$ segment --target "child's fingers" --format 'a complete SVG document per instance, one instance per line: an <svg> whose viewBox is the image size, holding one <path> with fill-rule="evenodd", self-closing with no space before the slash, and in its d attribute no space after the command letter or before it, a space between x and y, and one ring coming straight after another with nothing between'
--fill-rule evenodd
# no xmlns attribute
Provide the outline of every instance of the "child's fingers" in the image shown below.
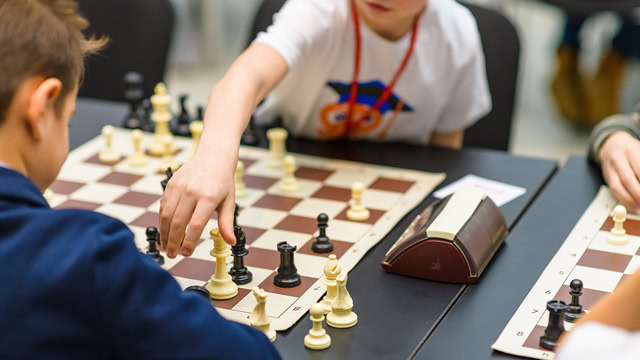
<svg viewBox="0 0 640 360"><path fill-rule="evenodd" d="M633 205L633 208L638 209L640 204L640 183L637 178L627 158L625 157L614 161L614 165L619 176L621 182L624 187L631 198L629 205Z"/></svg>
<svg viewBox="0 0 640 360"><path fill-rule="evenodd" d="M614 195L626 206L633 204L633 200L631 196L627 191L622 184L618 175L615 171L607 171L607 178L608 178L607 182Z"/></svg>
<svg viewBox="0 0 640 360"><path fill-rule="evenodd" d="M162 248L166 250L167 248L168 239L169 231L173 217L181 197L181 192L174 192L170 182L168 185L162 198L160 210L159 224L160 226L160 243Z"/></svg>
<svg viewBox="0 0 640 360"><path fill-rule="evenodd" d="M235 235L233 230L233 221L235 206L235 197L232 193L226 198L220 207L218 211L218 226L221 234L223 238L227 243L231 245L235 245L236 241Z"/></svg>
<svg viewBox="0 0 640 360"><path fill-rule="evenodd" d="M168 258L174 258L177 254L185 235L186 227L190 220L196 205L196 198L192 194L186 194L182 195L170 222L170 226L168 234L167 251Z"/></svg>
<svg viewBox="0 0 640 360"><path fill-rule="evenodd" d="M205 201L199 201L197 204L190 222L189 223L184 240L182 244L181 254L184 256L191 256L208 222L215 210L215 206L213 203Z"/></svg>

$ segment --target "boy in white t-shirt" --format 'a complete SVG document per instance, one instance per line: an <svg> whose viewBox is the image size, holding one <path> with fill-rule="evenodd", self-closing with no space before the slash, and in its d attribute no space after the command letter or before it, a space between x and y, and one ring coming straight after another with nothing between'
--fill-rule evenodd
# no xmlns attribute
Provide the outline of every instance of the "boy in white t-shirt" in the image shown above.
<svg viewBox="0 0 640 360"><path fill-rule="evenodd" d="M259 122L281 115L285 126L293 135L319 139L360 138L381 141L398 141L458 148L462 145L464 129L490 111L491 104L481 43L475 19L466 8L451 0L289 0L275 17L275 21L233 64L210 94L200 146L192 160L183 166L167 185L160 211L161 242L169 257L174 258L180 249L185 257L191 254L204 227L214 211L218 211L220 231L227 242L233 243L232 218L235 200L233 175L236 167L240 136L257 104L269 94L256 113Z"/></svg>
<svg viewBox="0 0 640 360"><path fill-rule="evenodd" d="M588 314L581 319L573 330L565 336L561 337L556 360L607 360L611 359L622 360L640 359L640 307L637 302L640 297L640 271L636 271L634 275L625 281L611 294L599 301Z"/></svg>

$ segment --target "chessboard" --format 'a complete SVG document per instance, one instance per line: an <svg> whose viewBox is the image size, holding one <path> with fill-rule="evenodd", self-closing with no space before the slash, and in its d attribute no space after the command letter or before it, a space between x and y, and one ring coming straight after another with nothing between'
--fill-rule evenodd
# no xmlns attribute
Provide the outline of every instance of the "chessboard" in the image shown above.
<svg viewBox="0 0 640 360"><path fill-rule="evenodd" d="M552 359L556 354L539 346L539 341L548 323L549 314L546 308L546 302L553 299L562 300L568 304L571 300L569 285L574 278L582 281L583 287L580 302L586 312L602 297L612 292L629 276L640 267L640 214L628 212L623 225L628 237L627 245L615 245L608 242L607 238L614 225L612 213L618 202L607 187L602 186L597 195L552 259L492 347L493 349L509 354L540 359ZM565 321L565 328L569 331L573 325Z"/></svg>
<svg viewBox="0 0 640 360"><path fill-rule="evenodd" d="M254 276L249 284L239 285L239 294L232 299L211 302L225 318L249 324L248 318L256 303L251 291L256 285L268 293L266 310L274 330L285 330L295 324L326 291L326 286L322 284L323 270L328 254L317 254L312 251L311 244L318 230L317 215L325 212L329 218L327 233L334 245L333 253L337 256L344 271L350 271L374 245L378 243L404 216L421 202L445 178L445 174L437 174L296 154L296 177L300 187L296 193L283 193L278 185L284 174L283 169L273 169L267 165L269 152L265 149L241 146L239 156L244 165L244 179L249 195L236 200L240 210L237 222L245 231L248 254L243 260ZM111 146L122 156L115 164L103 164L97 155L105 146L105 140L98 136L71 152L51 190L53 194L49 201L52 209L79 208L92 210L114 217L126 223L134 234L136 246L143 252L148 248L145 232L147 226L158 226L159 206L163 191L160 183L165 177L161 159L149 157L146 167L132 167L126 159L134 150L130 130L114 129ZM205 228L200 241L191 257L170 259L166 255L163 267L173 275L183 289L192 285L204 285L215 271L215 259L209 253L213 246L209 231L217 226L215 215ZM295 264L302 279L301 285L291 288L275 287L273 280L280 260L276 245L282 240L296 247ZM370 218L362 223L347 220L346 214L351 196L351 187L354 182L361 182L365 187L362 201L370 212ZM190 158L194 144L189 138L174 137L175 162L182 165ZM142 146L147 149L152 140L153 134L143 133ZM232 264L233 258L229 257L226 264ZM358 299L354 299L356 312Z"/></svg>

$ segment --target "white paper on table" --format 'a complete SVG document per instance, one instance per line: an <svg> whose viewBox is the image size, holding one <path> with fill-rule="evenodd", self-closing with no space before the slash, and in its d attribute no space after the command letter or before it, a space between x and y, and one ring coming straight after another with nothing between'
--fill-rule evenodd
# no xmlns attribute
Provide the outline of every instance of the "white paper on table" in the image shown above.
<svg viewBox="0 0 640 360"><path fill-rule="evenodd" d="M443 198L457 191L459 188L471 186L480 188L488 195L497 206L501 206L526 193L526 189L524 188L483 178L475 175L469 174L433 193L434 197L439 198Z"/></svg>

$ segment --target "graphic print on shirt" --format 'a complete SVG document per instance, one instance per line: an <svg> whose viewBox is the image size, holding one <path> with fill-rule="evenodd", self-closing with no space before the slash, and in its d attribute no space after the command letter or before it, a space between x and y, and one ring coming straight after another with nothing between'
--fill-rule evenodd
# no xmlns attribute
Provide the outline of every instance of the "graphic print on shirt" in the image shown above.
<svg viewBox="0 0 640 360"><path fill-rule="evenodd" d="M397 118L400 112L414 112L413 108L393 93L376 109L372 107L382 95L386 87L380 80L366 82L358 82L357 87L357 95L352 112L351 124L357 126L348 132L348 136L357 137L369 134L381 129L377 136L381 139L385 138L389 130ZM320 114L321 127L319 131L319 136L330 139L344 136L347 132L347 116L349 109L349 103L351 84L331 81L326 84L338 93L339 97L337 102L328 104L321 109ZM361 118L369 112L368 118Z"/></svg>

